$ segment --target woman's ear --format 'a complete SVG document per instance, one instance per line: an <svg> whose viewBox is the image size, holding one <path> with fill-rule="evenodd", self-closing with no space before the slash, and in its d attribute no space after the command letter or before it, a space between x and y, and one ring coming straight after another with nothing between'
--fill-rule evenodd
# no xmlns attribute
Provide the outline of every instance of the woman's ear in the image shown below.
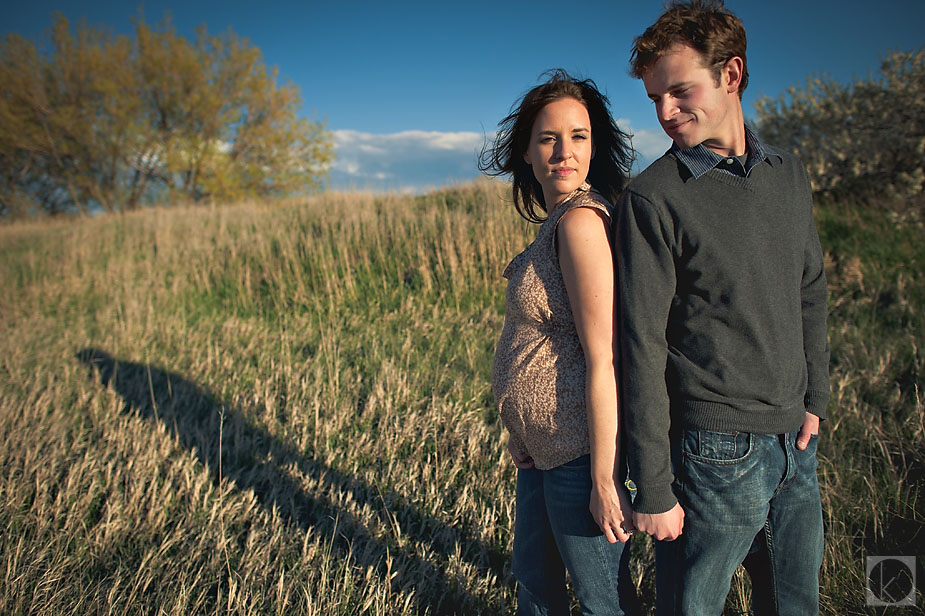
<svg viewBox="0 0 925 616"><path fill-rule="evenodd" d="M523 157L523 159L527 165L532 165L532 163L530 160L529 154L528 152L524 152Z"/></svg>

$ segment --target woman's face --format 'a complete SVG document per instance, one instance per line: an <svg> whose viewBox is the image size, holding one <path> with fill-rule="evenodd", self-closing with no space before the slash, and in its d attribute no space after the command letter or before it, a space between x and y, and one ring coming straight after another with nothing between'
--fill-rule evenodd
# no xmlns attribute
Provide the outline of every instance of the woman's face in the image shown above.
<svg viewBox="0 0 925 616"><path fill-rule="evenodd" d="M584 105L574 98L568 97L553 101L542 108L536 117L532 129L528 147L523 159L530 165L537 180L542 187L547 211L551 212L556 204L581 185L587 178L591 159L594 155L589 114Z"/></svg>

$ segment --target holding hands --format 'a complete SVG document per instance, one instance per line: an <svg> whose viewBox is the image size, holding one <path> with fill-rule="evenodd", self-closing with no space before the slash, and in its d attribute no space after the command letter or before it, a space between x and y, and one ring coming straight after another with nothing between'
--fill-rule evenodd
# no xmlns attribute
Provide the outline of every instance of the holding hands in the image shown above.
<svg viewBox="0 0 925 616"><path fill-rule="evenodd" d="M593 517L608 541L612 543L628 541L635 529L629 494L623 486L617 487L616 482L612 480L600 482L595 481L592 490L589 508Z"/></svg>

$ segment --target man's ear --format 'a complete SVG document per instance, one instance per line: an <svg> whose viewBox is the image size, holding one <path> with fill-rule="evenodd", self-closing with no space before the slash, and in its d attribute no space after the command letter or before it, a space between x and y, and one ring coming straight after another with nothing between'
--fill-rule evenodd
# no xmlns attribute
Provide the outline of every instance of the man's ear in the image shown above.
<svg viewBox="0 0 925 616"><path fill-rule="evenodd" d="M727 93L737 93L742 80L744 64L742 58L738 56L732 56L725 64L722 70L722 82L726 89Z"/></svg>

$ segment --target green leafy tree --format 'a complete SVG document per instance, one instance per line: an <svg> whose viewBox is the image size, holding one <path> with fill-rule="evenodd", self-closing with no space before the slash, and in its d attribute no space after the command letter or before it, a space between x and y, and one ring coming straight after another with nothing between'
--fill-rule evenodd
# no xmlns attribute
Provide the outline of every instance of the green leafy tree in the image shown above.
<svg viewBox="0 0 925 616"><path fill-rule="evenodd" d="M895 52L882 61L878 78L869 78L850 85L841 85L828 77L809 78L805 88L792 87L777 100L765 97L756 103L759 132L768 142L792 151L805 162L815 190L839 194L862 193L890 194L905 197L921 195L925 189L925 49L910 52Z"/></svg>
<svg viewBox="0 0 925 616"><path fill-rule="evenodd" d="M154 201L221 201L291 194L318 187L334 154L331 137L323 124L300 117L301 98L298 89L292 84L278 85L276 71L265 68L260 50L230 31L215 37L201 27L192 41L178 34L169 21L154 29L140 19L135 22L134 37L118 36L82 23L74 30L60 14L54 21L46 50L19 35L7 35L0 48L0 215L21 216L37 212L89 211L93 206L116 212Z"/></svg>

